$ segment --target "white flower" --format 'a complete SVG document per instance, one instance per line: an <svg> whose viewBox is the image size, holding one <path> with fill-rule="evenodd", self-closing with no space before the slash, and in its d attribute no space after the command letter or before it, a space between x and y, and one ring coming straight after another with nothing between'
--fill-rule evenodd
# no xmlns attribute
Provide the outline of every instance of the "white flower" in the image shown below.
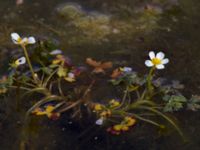
<svg viewBox="0 0 200 150"><path fill-rule="evenodd" d="M33 44L37 42L36 41L34 37L27 37L29 38L26 37L22 38L18 35L20 34L15 33L11 33L11 38L14 43L14 44L21 45Z"/></svg>
<svg viewBox="0 0 200 150"><path fill-rule="evenodd" d="M20 58L15 61L15 65L17 66L22 65L26 63L26 58L24 57L22 57Z"/></svg>
<svg viewBox="0 0 200 150"><path fill-rule="evenodd" d="M124 67L120 68L121 71L126 73L131 72L132 72L132 68L130 67Z"/></svg>
<svg viewBox="0 0 200 150"><path fill-rule="evenodd" d="M104 120L103 118L98 118L100 119L96 120L95 124L96 122L96 125L102 125Z"/></svg>
<svg viewBox="0 0 200 150"><path fill-rule="evenodd" d="M58 49L54 50L50 52L51 55L55 55L62 54L62 51Z"/></svg>
<svg viewBox="0 0 200 150"><path fill-rule="evenodd" d="M145 65L148 67L152 67L154 66L158 69L164 69L165 67L164 65L168 63L169 61L169 59L168 58L164 58L165 56L166 55L162 52L158 52L156 55L153 51L150 51L149 54L149 56L151 60L147 60L145 61Z"/></svg>

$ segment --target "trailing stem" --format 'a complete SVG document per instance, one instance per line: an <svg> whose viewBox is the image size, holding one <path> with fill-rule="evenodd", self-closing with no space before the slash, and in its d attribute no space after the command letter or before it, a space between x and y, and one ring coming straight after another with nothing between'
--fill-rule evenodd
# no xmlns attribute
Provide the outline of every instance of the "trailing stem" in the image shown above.
<svg viewBox="0 0 200 150"><path fill-rule="evenodd" d="M27 62L29 66L29 68L31 72L33 78L36 83L37 83L37 81L33 68L30 60L29 57L27 50L25 46L26 45L21 45L22 48L24 52L24 54L26 58Z"/></svg>

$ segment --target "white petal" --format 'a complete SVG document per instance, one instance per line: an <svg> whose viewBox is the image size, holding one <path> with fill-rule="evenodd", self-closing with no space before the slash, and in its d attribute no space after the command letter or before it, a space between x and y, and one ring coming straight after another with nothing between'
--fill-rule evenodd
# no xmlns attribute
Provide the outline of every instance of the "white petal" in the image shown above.
<svg viewBox="0 0 200 150"><path fill-rule="evenodd" d="M170 61L168 60L170 59L167 58L163 59L161 63L164 64L166 64Z"/></svg>
<svg viewBox="0 0 200 150"><path fill-rule="evenodd" d="M12 41L16 44L18 44L18 39L19 41L20 37L17 33L11 33L11 37Z"/></svg>
<svg viewBox="0 0 200 150"><path fill-rule="evenodd" d="M36 43L36 41L34 37L29 37L28 40L28 44L32 44Z"/></svg>
<svg viewBox="0 0 200 150"><path fill-rule="evenodd" d="M165 56L166 55L162 52L159 52L156 54L156 58L160 59L161 61Z"/></svg>
<svg viewBox="0 0 200 150"><path fill-rule="evenodd" d="M152 67L153 65L152 61L148 60L147 61L146 59L145 64L147 67Z"/></svg>
<svg viewBox="0 0 200 150"><path fill-rule="evenodd" d="M68 73L68 77L70 78L74 78L76 76L72 73Z"/></svg>
<svg viewBox="0 0 200 150"><path fill-rule="evenodd" d="M103 118L101 118L95 121L97 122L94 122L98 125L102 125L103 123Z"/></svg>
<svg viewBox="0 0 200 150"><path fill-rule="evenodd" d="M26 58L24 57L22 57L19 59L18 60L20 64L25 64L26 62Z"/></svg>
<svg viewBox="0 0 200 150"><path fill-rule="evenodd" d="M27 44L28 42L28 37L27 39L26 37L22 39L20 43L21 44Z"/></svg>
<svg viewBox="0 0 200 150"><path fill-rule="evenodd" d="M152 51L150 51L149 54L150 59L156 58L155 57L155 53Z"/></svg>
<svg viewBox="0 0 200 150"><path fill-rule="evenodd" d="M131 72L132 70L132 68L128 67L124 67L123 70L125 72Z"/></svg>
<svg viewBox="0 0 200 150"><path fill-rule="evenodd" d="M157 67L155 68L160 69L164 69L166 67L162 64L160 64L155 66Z"/></svg>
<svg viewBox="0 0 200 150"><path fill-rule="evenodd" d="M62 54L62 51L58 49L55 49L57 50L52 50L54 51L50 52L51 55L55 55Z"/></svg>
<svg viewBox="0 0 200 150"><path fill-rule="evenodd" d="M18 59L15 61L16 66L17 65L21 65L26 63L26 58L24 57L22 57Z"/></svg>

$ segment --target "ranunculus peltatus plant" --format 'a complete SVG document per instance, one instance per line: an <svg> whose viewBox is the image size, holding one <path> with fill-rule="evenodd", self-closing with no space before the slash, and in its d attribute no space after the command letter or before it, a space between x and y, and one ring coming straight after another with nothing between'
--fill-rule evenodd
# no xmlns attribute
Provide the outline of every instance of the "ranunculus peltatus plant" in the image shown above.
<svg viewBox="0 0 200 150"><path fill-rule="evenodd" d="M44 48L42 50L41 42L37 43L34 37L26 37L22 38L16 33L11 34L12 41L23 49L23 53L21 57L10 64L11 72L4 75L0 81L0 90L1 94L5 94L15 89L21 89L22 93L27 97L31 94L40 94L40 99L31 100L31 103L34 103L27 112L26 117L31 117L31 115L44 116L56 120L65 112L70 110L70 116L75 117L82 114L82 106L87 107L87 110L93 113L96 117L93 123L106 129L109 133L117 135L134 129L138 122L146 122L156 126L161 129L166 128L165 124L159 122L159 120L154 120L155 116L159 117L169 123L176 129L181 136L184 136L176 123L167 114L183 109L198 110L200 107L199 103L200 99L198 96L192 96L192 98L188 99L180 92L183 87L184 86L177 82L171 82L163 78L156 78L155 72L165 68L169 60L162 51L157 53L150 51L149 54L150 60L145 60L145 65L150 68L148 75L141 75L128 66L120 66L113 68L113 63L109 61L105 62L97 61L91 58L87 58L85 66L78 67L72 64L72 61L67 57L63 55L61 50L55 49L55 50ZM91 96L99 93L91 94L94 88L105 88L103 87L97 87L102 80L106 81L108 85L111 84L113 89L117 89L118 94L110 92L113 98L109 99L101 98L101 101L96 100ZM30 53L28 49L27 50L29 44L36 44L33 51ZM34 53L37 53L36 58L33 57ZM97 74L103 74L100 76Z"/></svg>

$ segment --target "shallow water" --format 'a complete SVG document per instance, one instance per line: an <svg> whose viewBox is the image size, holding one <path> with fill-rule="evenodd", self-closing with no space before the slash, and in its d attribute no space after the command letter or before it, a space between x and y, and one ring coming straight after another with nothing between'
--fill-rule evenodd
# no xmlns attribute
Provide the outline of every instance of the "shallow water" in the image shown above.
<svg viewBox="0 0 200 150"><path fill-rule="evenodd" d="M65 54L72 58L75 64L82 64L87 57L92 57L101 60L111 60L117 65L127 65L142 73L147 71L143 62L149 50L164 51L171 62L164 71L160 71L158 75L171 79L175 79L180 81L186 86L185 95L195 94L199 94L200 72L200 50L199 52L200 42L200 14L199 12L200 4L199 0L125 0L119 0L115 1L109 0L84 0L86 1L76 0L72 2L67 0L26 0L23 5L17 6L13 0L0 1L0 46L1 50L0 55L1 68L0 73L5 73L8 61L12 55L20 55L20 51L10 42L10 33L15 31L24 35L32 35L39 39L44 40L48 39L53 41L60 49L64 50ZM135 130L130 134L115 137L98 128L90 121L72 121L64 115L59 121L51 121L47 119L41 119L33 118L32 123L29 143L26 150L60 150L69 149L80 150L84 149L103 150L103 149L110 150L114 149L119 150L156 150L167 150L171 149L184 150L192 149L195 150L200 149L200 137L199 120L200 116L199 112L187 112L176 113L180 126L186 135L188 142L184 143L179 136L175 133L163 136L158 136L154 128L141 127ZM17 98L17 93L13 93L6 100L2 98L0 109L0 144L2 150L17 150L19 146L19 140L21 137L21 129L24 111L20 108L30 108L19 102L18 109L12 99L13 95Z"/></svg>

